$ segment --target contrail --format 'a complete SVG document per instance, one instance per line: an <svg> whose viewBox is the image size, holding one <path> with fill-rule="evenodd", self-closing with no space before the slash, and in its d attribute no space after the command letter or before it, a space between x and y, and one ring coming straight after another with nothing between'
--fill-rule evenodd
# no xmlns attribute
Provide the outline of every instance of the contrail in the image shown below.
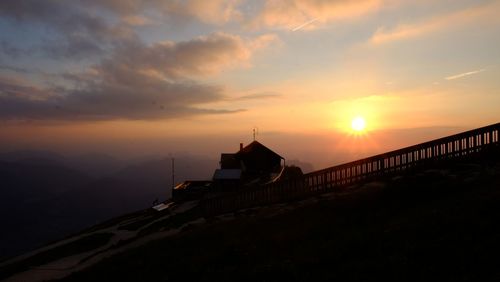
<svg viewBox="0 0 500 282"><path fill-rule="evenodd" d="M306 26L318 20L318 18L315 18L302 24L298 26L293 29L292 30L292 31L296 31L301 29Z"/></svg>
<svg viewBox="0 0 500 282"><path fill-rule="evenodd" d="M482 69L478 70L472 71L464 73L463 73L456 75L451 76L444 78L447 80L452 80L457 79L471 75L472 75L485 71L485 69Z"/></svg>

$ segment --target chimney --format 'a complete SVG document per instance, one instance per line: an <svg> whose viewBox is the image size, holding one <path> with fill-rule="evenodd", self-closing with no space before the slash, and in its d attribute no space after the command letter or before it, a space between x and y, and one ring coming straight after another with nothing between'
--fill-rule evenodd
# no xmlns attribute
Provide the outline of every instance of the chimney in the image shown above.
<svg viewBox="0 0 500 282"><path fill-rule="evenodd" d="M243 143L240 143L240 152L243 148Z"/></svg>

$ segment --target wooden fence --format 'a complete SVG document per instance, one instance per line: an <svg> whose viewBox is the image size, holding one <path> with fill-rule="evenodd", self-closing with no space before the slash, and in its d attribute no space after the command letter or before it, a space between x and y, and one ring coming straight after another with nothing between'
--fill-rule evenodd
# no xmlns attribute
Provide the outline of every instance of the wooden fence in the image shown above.
<svg viewBox="0 0 500 282"><path fill-rule="evenodd" d="M490 149L497 150L499 146L500 123L492 125L423 143L351 162L327 168L306 174L300 179L278 182L262 186L252 187L221 195L209 196L201 201L207 215L215 215L239 209L303 198L310 195L327 192L363 181L369 178L393 174L412 168L451 159L461 158L482 152L486 152Z"/></svg>

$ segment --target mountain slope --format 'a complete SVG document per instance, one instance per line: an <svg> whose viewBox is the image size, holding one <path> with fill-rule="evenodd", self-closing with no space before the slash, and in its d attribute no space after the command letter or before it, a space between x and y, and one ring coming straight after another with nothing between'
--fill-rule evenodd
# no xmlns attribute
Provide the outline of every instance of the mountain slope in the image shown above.
<svg viewBox="0 0 500 282"><path fill-rule="evenodd" d="M351 281L361 281L378 279L403 281L454 280L480 280L500 278L500 273L495 260L500 250L500 205L500 166L483 166L476 164L461 164L445 170L430 170L412 175L406 175L368 184L346 193L325 195L300 202L238 212L233 215L234 219L228 221L227 216L213 219L211 223L187 230L183 233L130 250L105 260L91 268L69 277L63 281L119 280L128 281L309 281L337 279Z"/></svg>
<svg viewBox="0 0 500 282"><path fill-rule="evenodd" d="M150 209L111 220L22 259L1 265L0 277L12 276L13 281L35 281L64 277L78 270L63 281L119 280L128 281L235 281L276 281L345 280L358 281L379 279L404 281L451 280L480 280L500 278L500 272L495 264L497 254L500 250L500 205L500 164L496 155L492 158L469 160L407 173L349 187L336 192L308 198L298 201L242 210L212 218L203 218L202 210L193 202L170 206L160 213ZM93 248L79 245L91 239Z"/></svg>
<svg viewBox="0 0 500 282"><path fill-rule="evenodd" d="M61 220L67 215L64 211L65 202L64 195L74 193L82 189L92 181L88 176L65 166L51 162L43 164L39 162L35 164L25 163L17 163L0 161L0 176L2 196L0 200L0 214L2 214L2 232L0 232L0 254L6 256L28 250L49 240L53 240L69 232L82 227L81 225L73 225L71 220Z"/></svg>
<svg viewBox="0 0 500 282"><path fill-rule="evenodd" d="M113 217L150 207L156 199L163 200L170 198L171 180L171 159L148 160L127 165L123 162L102 154L88 154L72 158L45 151L17 151L0 154L0 193L0 213L3 217L3 227L0 233L0 260L32 249ZM176 162L176 181L199 177L209 179L216 165L216 161L190 156L179 156ZM82 173L79 169L92 174Z"/></svg>

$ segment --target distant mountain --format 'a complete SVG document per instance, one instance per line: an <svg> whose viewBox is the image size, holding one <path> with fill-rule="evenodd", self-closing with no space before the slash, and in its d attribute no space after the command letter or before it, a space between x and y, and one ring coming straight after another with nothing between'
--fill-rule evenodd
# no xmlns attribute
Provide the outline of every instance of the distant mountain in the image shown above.
<svg viewBox="0 0 500 282"><path fill-rule="evenodd" d="M64 156L50 151L38 150L19 150L15 151L0 153L0 160L3 161L19 163L28 164L46 164L50 163L55 164L64 164L66 160Z"/></svg>
<svg viewBox="0 0 500 282"><path fill-rule="evenodd" d="M40 160L36 164L8 162L0 161L0 176L3 196L2 201L7 202L3 205L22 204L29 204L34 202L38 202L55 197L64 193L80 189L91 182L91 178L80 172L56 163L50 162L42 164Z"/></svg>
<svg viewBox="0 0 500 282"><path fill-rule="evenodd" d="M106 154L98 153L89 153L85 154L79 155L66 159L65 164L68 166L83 172L94 178L100 178L108 176L113 174L126 167L130 162L130 161L121 160Z"/></svg>
<svg viewBox="0 0 500 282"><path fill-rule="evenodd" d="M312 164L295 159L291 160L286 160L286 164L295 166L300 167L303 173L308 173L314 171L314 167Z"/></svg>
<svg viewBox="0 0 500 282"><path fill-rule="evenodd" d="M110 177L117 179L130 180L132 179L144 181L148 183L156 185L160 183L163 185L168 182L168 187L172 187L172 159L168 158L152 160L129 166L128 166ZM187 155L175 158L174 163L174 172L175 184L186 180L204 180L211 179L215 170L218 166L218 161L194 156Z"/></svg>
<svg viewBox="0 0 500 282"><path fill-rule="evenodd" d="M36 164L7 162L0 160L0 177L1 185L0 211L3 227L0 233L0 253L7 255L30 249L48 240L56 239L71 230L77 230L83 226L77 224L74 228L64 220L65 212L59 202L64 199L64 195L76 193L90 183L92 179L82 173L53 162L49 160L46 164L41 164L41 159L38 159Z"/></svg>
<svg viewBox="0 0 500 282"><path fill-rule="evenodd" d="M18 151L0 154L0 178L1 184L0 213L3 218L4 227L0 233L0 258L25 252L49 241L61 238L71 233L118 215L149 207L156 200L165 200L171 197L172 177L171 158L159 159L130 164L107 155L97 154L90 154L73 157L68 157L45 151ZM180 182L189 179L210 179L218 161L187 155L177 157L175 163L175 181Z"/></svg>
<svg viewBox="0 0 500 282"><path fill-rule="evenodd" d="M90 153L71 156L64 156L50 151L36 150L18 150L20 151L15 151L0 153L0 161L3 161L26 164L40 164L44 165L49 164L55 164L62 165L67 167L84 173L93 178L101 178L115 173L134 161L126 161L118 159L106 154L100 153Z"/></svg>

